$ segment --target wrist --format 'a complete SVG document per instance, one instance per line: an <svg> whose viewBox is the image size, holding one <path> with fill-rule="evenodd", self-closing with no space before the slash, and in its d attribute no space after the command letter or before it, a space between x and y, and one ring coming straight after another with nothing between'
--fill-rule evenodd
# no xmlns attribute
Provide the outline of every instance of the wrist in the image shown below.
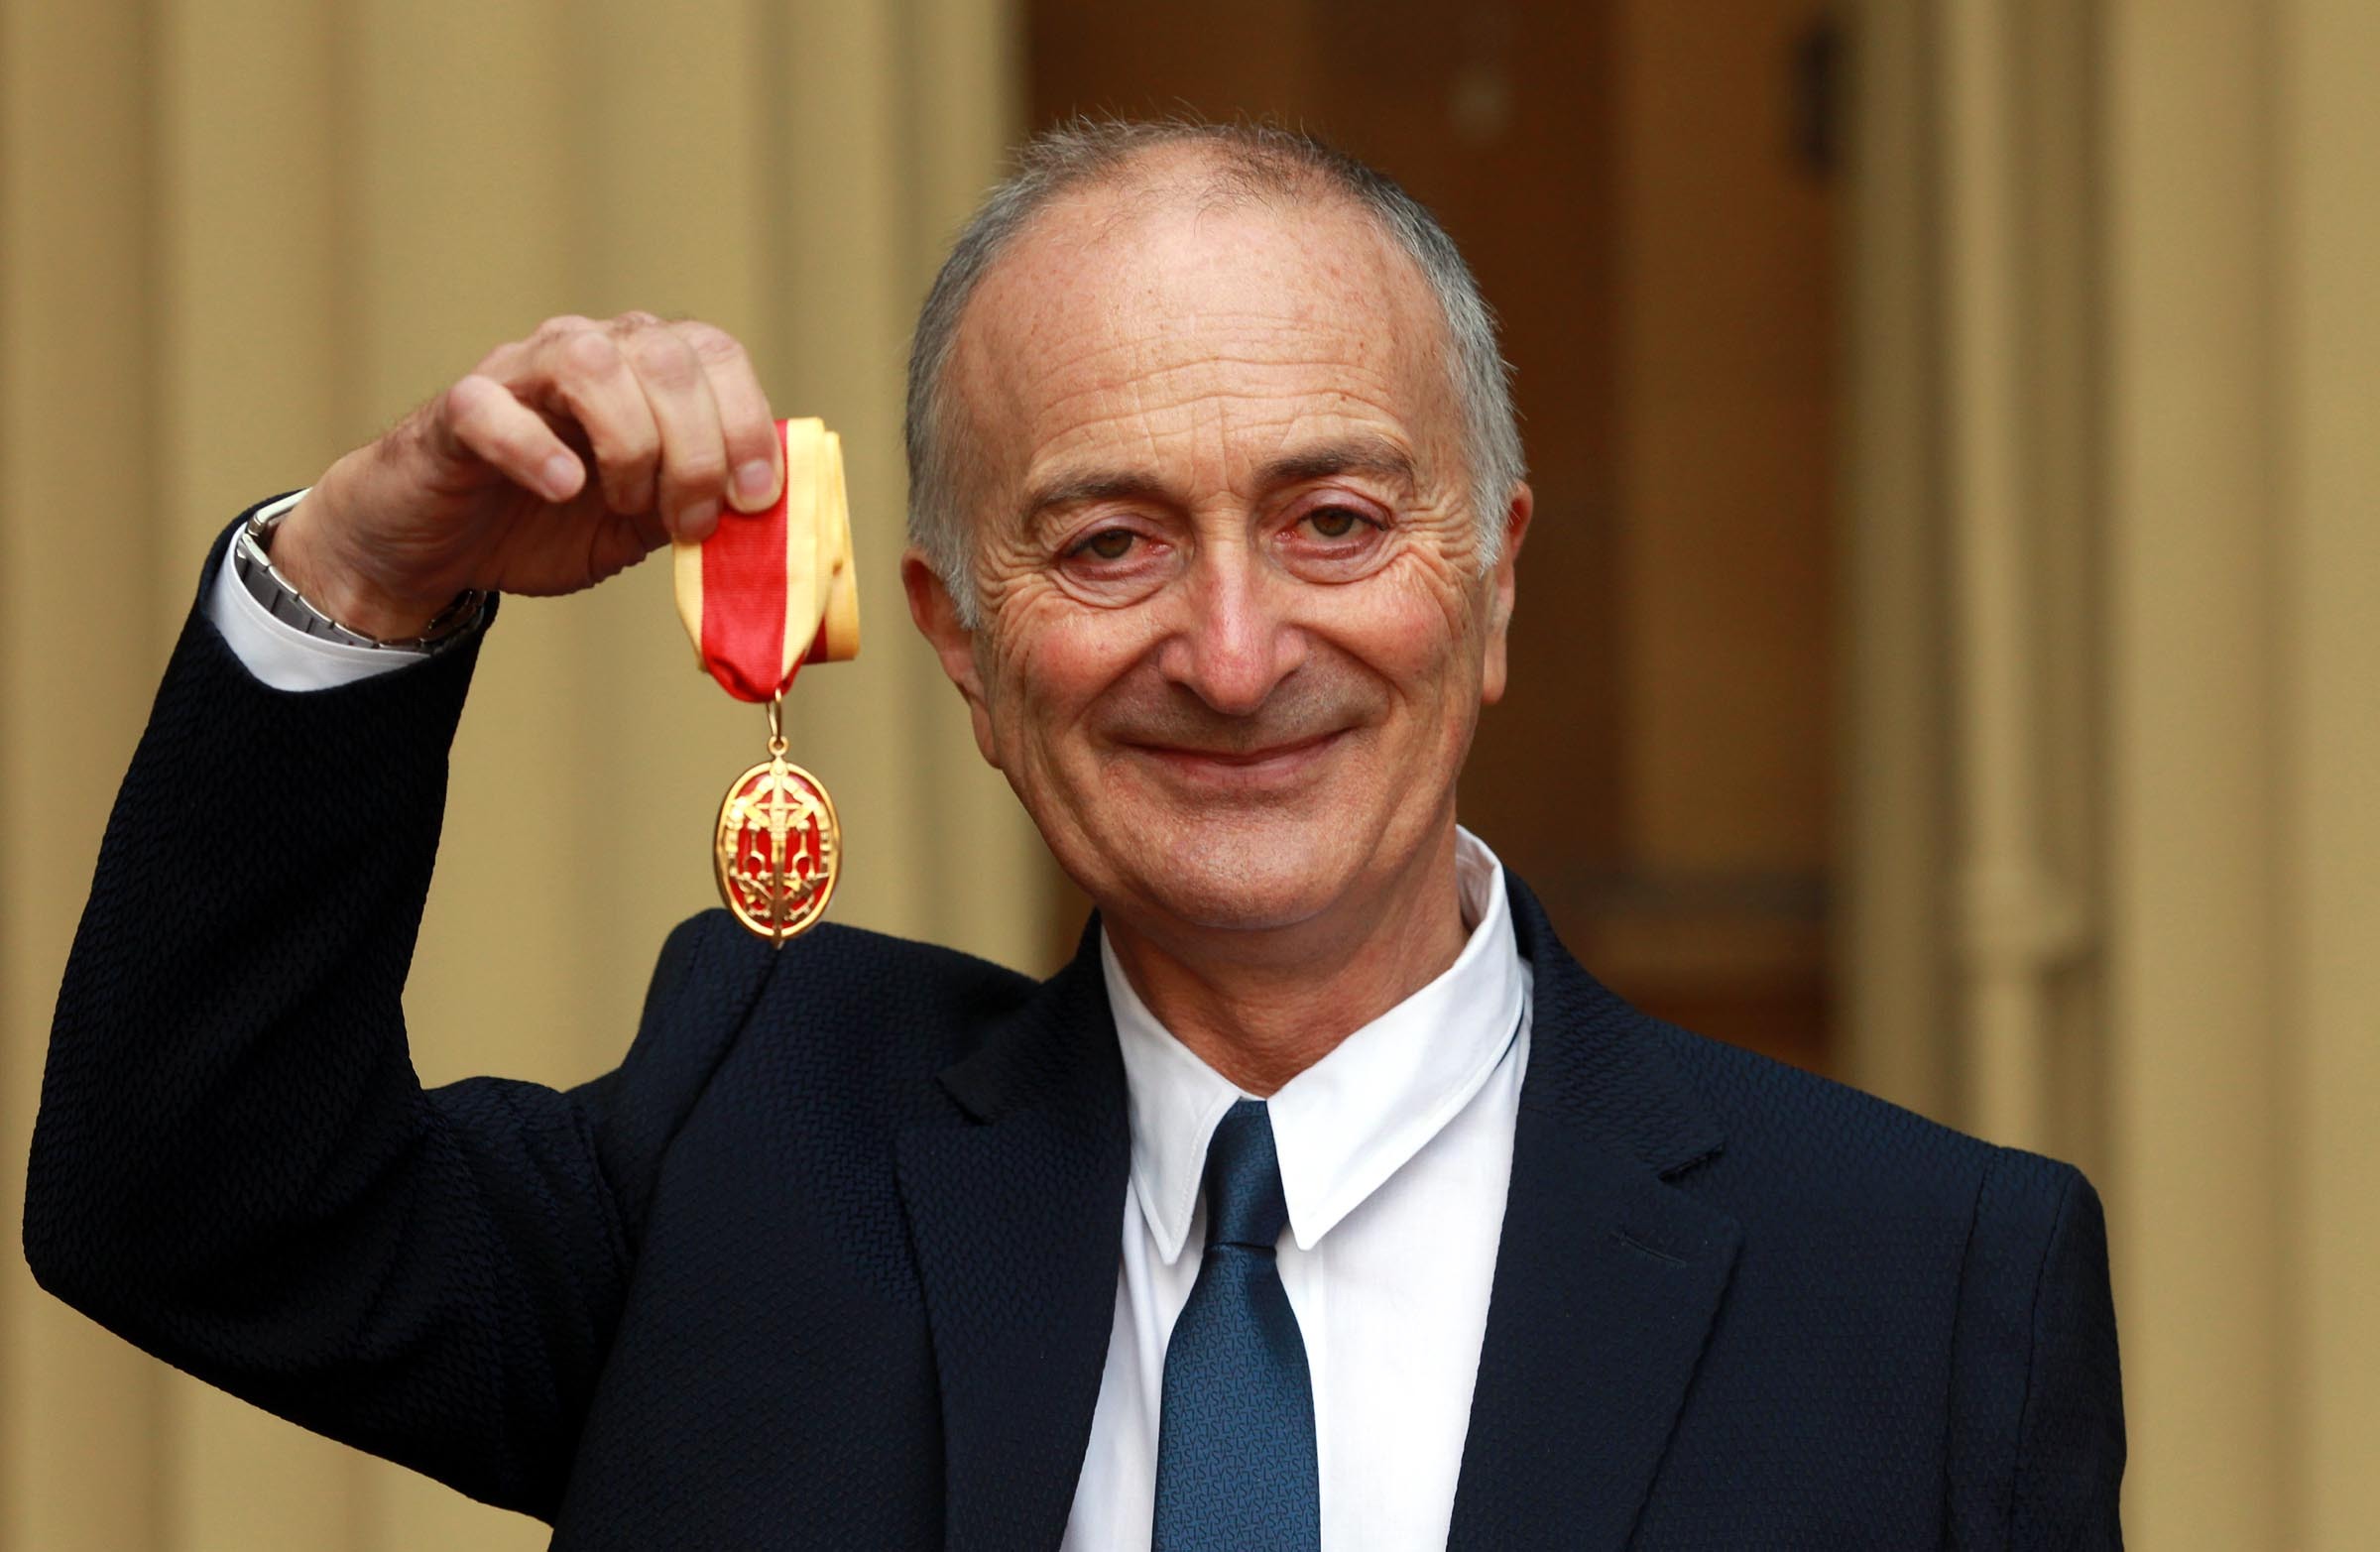
<svg viewBox="0 0 2380 1552"><path fill-rule="evenodd" d="M411 642L420 638L454 601L449 598L412 599L392 594L339 554L329 531L320 487L309 490L275 527L268 551L273 569L314 609L348 631L384 643Z"/></svg>

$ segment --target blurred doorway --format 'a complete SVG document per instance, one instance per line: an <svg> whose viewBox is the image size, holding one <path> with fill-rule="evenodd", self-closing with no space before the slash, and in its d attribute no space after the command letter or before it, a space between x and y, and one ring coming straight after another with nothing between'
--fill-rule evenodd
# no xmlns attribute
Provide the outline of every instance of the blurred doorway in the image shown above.
<svg viewBox="0 0 2380 1552"><path fill-rule="evenodd" d="M1830 1065L1828 826L1834 739L1831 547L1837 201L1833 180L1837 50L1824 0L1232 0L1196 7L1114 0L1028 0L1028 100L1036 126L1073 113L1265 115L1319 134L1388 171L1439 213L1464 247L1503 321L1539 508L1522 570L1510 695L1486 717L1461 794L1464 816L1539 894L1574 952L1612 987L1658 1015L1817 1068ZM1070 948L1083 903L1069 895L1055 938Z"/></svg>

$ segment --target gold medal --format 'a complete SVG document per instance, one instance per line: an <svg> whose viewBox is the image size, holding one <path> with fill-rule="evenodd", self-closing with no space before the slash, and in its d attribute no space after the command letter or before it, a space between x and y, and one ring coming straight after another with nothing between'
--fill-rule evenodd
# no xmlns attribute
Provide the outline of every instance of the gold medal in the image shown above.
<svg viewBox="0 0 2380 1552"><path fill-rule="evenodd" d="M832 894L841 862L841 838L834 804L817 777L785 760L781 699L804 663L848 660L858 648L857 596L839 439L814 418L779 421L786 470L783 490L773 509L754 515L725 514L709 539L677 545L674 568L678 608L703 669L734 697L768 705L770 759L739 776L721 802L713 837L714 874L724 904L744 927L778 947L819 921Z"/></svg>
<svg viewBox="0 0 2380 1552"><path fill-rule="evenodd" d="M779 946L819 921L833 893L840 866L841 844L839 824L831 797L812 774L784 760L780 696L769 702L769 760L750 768L732 783L720 805L714 850L715 875L723 901L744 927Z"/></svg>

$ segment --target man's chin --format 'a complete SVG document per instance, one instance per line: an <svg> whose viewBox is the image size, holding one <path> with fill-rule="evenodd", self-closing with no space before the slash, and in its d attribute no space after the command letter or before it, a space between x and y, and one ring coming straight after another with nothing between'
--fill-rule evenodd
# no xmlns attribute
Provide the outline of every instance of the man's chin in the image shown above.
<svg viewBox="0 0 2380 1552"><path fill-rule="evenodd" d="M1329 846L1316 846L1310 830L1302 835L1271 838L1242 834L1222 843L1183 847L1141 861L1135 894L1164 920L1181 927L1202 930L1252 932L1292 928L1325 913L1345 893L1350 860Z"/></svg>

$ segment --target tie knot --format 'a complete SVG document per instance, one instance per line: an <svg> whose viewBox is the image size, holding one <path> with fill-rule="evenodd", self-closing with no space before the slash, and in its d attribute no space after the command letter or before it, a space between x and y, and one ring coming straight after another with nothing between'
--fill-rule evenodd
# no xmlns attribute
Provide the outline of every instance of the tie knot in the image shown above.
<svg viewBox="0 0 2380 1552"><path fill-rule="evenodd" d="M1216 1128L1207 1155L1204 1188L1208 1217L1205 1245L1228 1244L1271 1253L1288 1217L1268 1111L1263 1101L1244 1099L1234 1104Z"/></svg>

